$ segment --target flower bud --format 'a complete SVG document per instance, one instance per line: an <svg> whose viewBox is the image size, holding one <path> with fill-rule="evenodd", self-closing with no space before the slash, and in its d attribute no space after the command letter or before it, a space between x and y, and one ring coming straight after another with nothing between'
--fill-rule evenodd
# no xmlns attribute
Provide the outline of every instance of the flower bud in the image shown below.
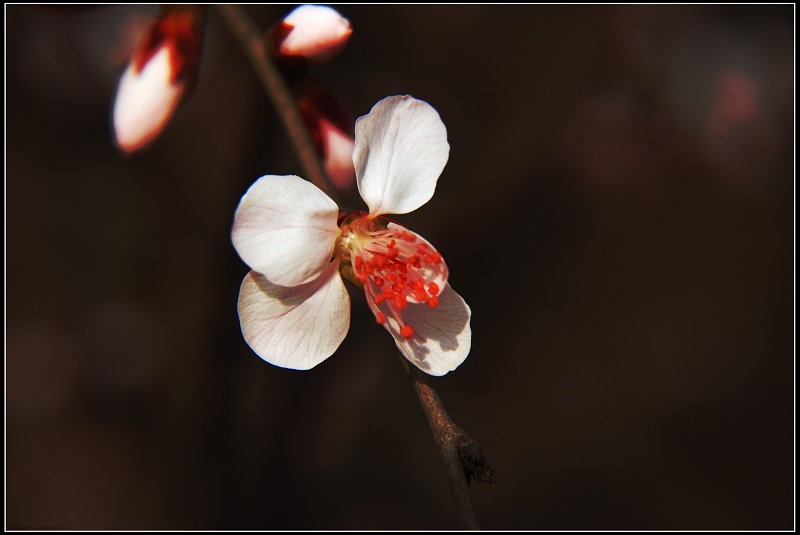
<svg viewBox="0 0 800 535"><path fill-rule="evenodd" d="M349 21L332 8L326 6L312 5L303 5L291 12L273 31L272 36L275 41L274 45L279 59L286 58L302 58L314 62L323 62L329 60L341 51L352 32Z"/></svg>
<svg viewBox="0 0 800 535"><path fill-rule="evenodd" d="M139 150L156 138L166 125L183 97L187 94L195 82L203 37L204 12L195 8L170 8L147 30L119 82L113 110L113 123L116 143L122 151L129 153Z"/></svg>
<svg viewBox="0 0 800 535"><path fill-rule="evenodd" d="M299 109L321 159L326 173L334 186L340 189L346 188L353 184L355 177L355 173L352 155L354 146L354 122L344 107L326 90L320 87L311 87L299 102Z"/></svg>

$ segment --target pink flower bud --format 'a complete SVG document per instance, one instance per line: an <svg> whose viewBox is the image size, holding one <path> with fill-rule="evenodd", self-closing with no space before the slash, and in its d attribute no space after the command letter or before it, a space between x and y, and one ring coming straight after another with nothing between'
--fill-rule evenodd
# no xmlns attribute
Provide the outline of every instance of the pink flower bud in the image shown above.
<svg viewBox="0 0 800 535"><path fill-rule="evenodd" d="M349 21L332 8L326 6L310 5L303 5L291 12L283 21L278 31L279 43L276 47L279 55L292 58L299 57L315 62L323 62L329 60L341 51L352 32Z"/></svg>
<svg viewBox="0 0 800 535"><path fill-rule="evenodd" d="M335 187L343 189L352 185L355 178L355 171L352 157L354 145L354 121L346 109L328 90L321 86L310 84L306 91L306 95L298 102L299 109L319 156L322 160L326 173Z"/></svg>
<svg viewBox="0 0 800 535"><path fill-rule="evenodd" d="M166 125L183 97L195 80L202 43L202 23L196 9L170 9L149 28L119 82L113 110L113 123L116 142L120 149L127 153L139 150L156 138Z"/></svg>
<svg viewBox="0 0 800 535"><path fill-rule="evenodd" d="M355 174L352 156L354 145L354 137L347 134L322 116L319 121L319 129L324 147L324 168L334 186L341 189L348 187L354 182Z"/></svg>

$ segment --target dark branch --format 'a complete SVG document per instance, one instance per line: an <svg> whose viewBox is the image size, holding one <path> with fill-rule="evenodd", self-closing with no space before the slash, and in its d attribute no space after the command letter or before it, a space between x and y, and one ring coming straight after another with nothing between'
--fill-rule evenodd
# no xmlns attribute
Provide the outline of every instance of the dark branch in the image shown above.
<svg viewBox="0 0 800 535"><path fill-rule="evenodd" d="M280 71L267 53L263 36L249 17L239 5L214 5L217 11L227 24L248 57L259 79L275 107L303 169L304 176L341 206L336 194L330 184L318 157L311 139L307 131L294 99L286 84Z"/></svg>
<svg viewBox="0 0 800 535"><path fill-rule="evenodd" d="M462 526L466 529L480 530L469 486L471 478L481 482L494 482L494 471L487 463L481 451L481 447L454 423L446 411L436 391L431 387L429 378L404 358L402 358L426 416L444 464L451 490L462 521Z"/></svg>

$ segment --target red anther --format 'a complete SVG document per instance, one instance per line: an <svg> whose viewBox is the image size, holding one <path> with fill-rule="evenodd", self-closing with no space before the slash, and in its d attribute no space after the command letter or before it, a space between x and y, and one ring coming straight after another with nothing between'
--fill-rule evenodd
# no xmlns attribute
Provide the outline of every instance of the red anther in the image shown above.
<svg viewBox="0 0 800 535"><path fill-rule="evenodd" d="M414 296L420 303L425 301L427 296L427 295L424 290L419 289L415 289L417 290L414 290Z"/></svg>
<svg viewBox="0 0 800 535"><path fill-rule="evenodd" d="M392 272L396 271L397 267L396 264L389 262L386 269L391 272Z"/></svg>
<svg viewBox="0 0 800 535"><path fill-rule="evenodd" d="M383 289L383 294L386 299L390 299L394 297L395 293L393 289L388 287Z"/></svg>
<svg viewBox="0 0 800 535"><path fill-rule="evenodd" d="M404 237L402 238L406 241L410 243L412 243L416 240L416 236L412 233L410 232L406 232Z"/></svg>
<svg viewBox="0 0 800 535"><path fill-rule="evenodd" d="M379 305L383 302L385 298L383 293L380 293L376 294L373 301L375 305Z"/></svg>
<svg viewBox="0 0 800 535"><path fill-rule="evenodd" d="M401 310L407 307L407 303L406 296L402 294L396 294L394 297L394 301L395 307L399 310Z"/></svg>
<svg viewBox="0 0 800 535"><path fill-rule="evenodd" d="M396 241L393 239L391 239L389 243L385 246L390 249L394 247L396 245Z"/></svg>
<svg viewBox="0 0 800 535"><path fill-rule="evenodd" d="M403 291L404 287L403 283L400 281L396 281L392 286L392 288L395 292L400 293Z"/></svg>
<svg viewBox="0 0 800 535"><path fill-rule="evenodd" d="M358 269L363 265L364 261L364 259L360 256L356 256L355 261L355 268Z"/></svg>
<svg viewBox="0 0 800 535"><path fill-rule="evenodd" d="M401 335L402 335L406 338L411 338L414 334L413 329L410 324L405 324L400 330Z"/></svg>
<svg viewBox="0 0 800 535"><path fill-rule="evenodd" d="M418 244L417 247L423 249L427 249L428 247L428 245L426 243L422 242Z"/></svg>
<svg viewBox="0 0 800 535"><path fill-rule="evenodd" d="M429 285L428 293L433 296L436 296L439 292L440 290L438 286L435 282L431 282Z"/></svg>
<svg viewBox="0 0 800 535"><path fill-rule="evenodd" d="M382 287L384 283L384 280L380 277L375 277L374 280L375 284L379 287Z"/></svg>
<svg viewBox="0 0 800 535"><path fill-rule="evenodd" d="M409 280L407 281L406 282L407 286L412 290L416 290L416 286L414 282Z"/></svg>
<svg viewBox="0 0 800 535"><path fill-rule="evenodd" d="M405 231L401 230L397 230L395 233L395 236L400 239L404 239L405 235Z"/></svg>
<svg viewBox="0 0 800 535"><path fill-rule="evenodd" d="M407 273L407 268L405 264L398 264L397 269L402 273Z"/></svg>
<svg viewBox="0 0 800 535"><path fill-rule="evenodd" d="M397 257L398 255L398 249L396 248L389 248L386 253L388 258L393 259Z"/></svg>
<svg viewBox="0 0 800 535"><path fill-rule="evenodd" d="M408 265L415 268L419 268L421 264L420 261L419 257L415 256L411 256L408 261Z"/></svg>
<svg viewBox="0 0 800 535"><path fill-rule="evenodd" d="M407 275L403 273L400 273L399 278L400 280L405 281L407 280Z"/></svg>
<svg viewBox="0 0 800 535"><path fill-rule="evenodd" d="M438 306L439 302L439 298L436 296L432 296L427 300L427 304L432 308L436 308Z"/></svg>
<svg viewBox="0 0 800 535"><path fill-rule="evenodd" d="M427 253L427 251L423 249L417 249L416 254L422 257L423 256Z"/></svg>
<svg viewBox="0 0 800 535"><path fill-rule="evenodd" d="M433 261L433 256L429 254L427 255L425 255L423 260L427 263L432 263Z"/></svg>
<svg viewBox="0 0 800 535"><path fill-rule="evenodd" d="M434 252L433 255L433 263L439 264L442 260L441 254L437 252Z"/></svg>
<svg viewBox="0 0 800 535"><path fill-rule="evenodd" d="M389 273L391 274L386 275L386 279L390 281L396 281L398 276L393 273Z"/></svg>
<svg viewBox="0 0 800 535"><path fill-rule="evenodd" d="M415 288L422 290L424 290L424 284L422 280L421 279L417 279L414 283Z"/></svg>
<svg viewBox="0 0 800 535"><path fill-rule="evenodd" d="M386 321L386 317L384 313L379 311L376 315L376 322L379 324L383 325Z"/></svg>
<svg viewBox="0 0 800 535"><path fill-rule="evenodd" d="M364 263L363 268L368 275L373 273L373 269L372 265L368 263Z"/></svg>
<svg viewBox="0 0 800 535"><path fill-rule="evenodd" d="M376 255L377 256L373 256L370 260L370 265L371 263L372 267L378 270L380 270L380 269L379 265L382 259L382 258Z"/></svg>

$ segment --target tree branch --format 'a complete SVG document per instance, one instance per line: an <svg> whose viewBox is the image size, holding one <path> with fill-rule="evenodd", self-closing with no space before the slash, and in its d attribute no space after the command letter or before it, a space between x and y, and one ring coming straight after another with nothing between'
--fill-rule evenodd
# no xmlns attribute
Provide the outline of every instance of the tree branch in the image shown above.
<svg viewBox="0 0 800 535"><path fill-rule="evenodd" d="M480 446L455 424L446 411L438 395L431 385L429 377L401 356L403 362L411 378L415 390L425 413L443 462L450 486L464 529L480 530L469 486L470 478L484 482L494 482L494 473L482 455Z"/></svg>
<svg viewBox="0 0 800 535"><path fill-rule="evenodd" d="M215 5L214 7L224 20L248 57L261 83L275 106L282 123L290 139L296 155L303 169L304 176L324 192L341 207L338 197L329 182L298 109L294 98L284 81L282 74L267 53L263 36L243 9L236 5Z"/></svg>

